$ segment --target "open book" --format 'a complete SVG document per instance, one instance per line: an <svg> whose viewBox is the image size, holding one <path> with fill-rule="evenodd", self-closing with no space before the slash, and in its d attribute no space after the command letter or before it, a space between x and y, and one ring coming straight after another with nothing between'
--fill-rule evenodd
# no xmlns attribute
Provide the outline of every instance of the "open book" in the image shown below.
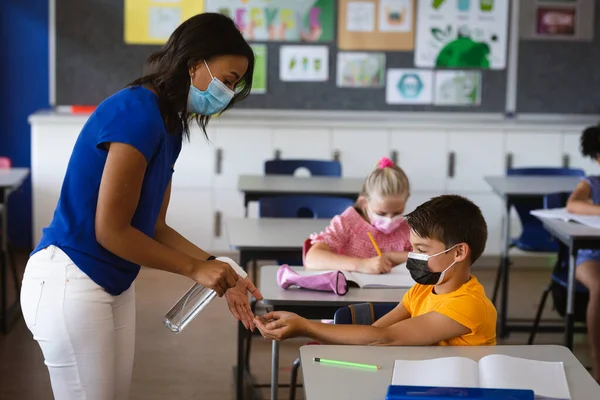
<svg viewBox="0 0 600 400"><path fill-rule="evenodd" d="M393 267L390 273L386 274L367 274L356 272L341 271L345 276L350 286L353 283L361 288L411 288L415 283L407 269L405 263ZM302 275L313 275L331 271L317 270L310 270L306 269L298 273Z"/></svg>
<svg viewBox="0 0 600 400"><path fill-rule="evenodd" d="M575 222L591 227L595 228L600 229L600 216L590 215L583 215L570 213L564 208L557 208L553 209L541 209L529 211L532 215L544 218L553 219L557 219L565 221L571 221Z"/></svg>
<svg viewBox="0 0 600 400"><path fill-rule="evenodd" d="M570 394L562 362L545 362L500 355L489 355L481 359L478 363L468 358L458 357L441 358L426 360L396 360L394 366L392 385L414 386L457 387L507 389L527 389L535 391L535 399L571 400Z"/></svg>

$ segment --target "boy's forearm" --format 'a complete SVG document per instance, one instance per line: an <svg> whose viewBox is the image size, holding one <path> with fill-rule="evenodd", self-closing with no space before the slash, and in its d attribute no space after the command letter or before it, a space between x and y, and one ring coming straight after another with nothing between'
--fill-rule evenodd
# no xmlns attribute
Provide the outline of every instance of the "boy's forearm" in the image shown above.
<svg viewBox="0 0 600 400"><path fill-rule="evenodd" d="M325 324L314 321L307 321L306 332L307 336L321 343L326 344L353 345L391 345L387 337L387 330L384 328L379 328L367 325L339 325Z"/></svg>

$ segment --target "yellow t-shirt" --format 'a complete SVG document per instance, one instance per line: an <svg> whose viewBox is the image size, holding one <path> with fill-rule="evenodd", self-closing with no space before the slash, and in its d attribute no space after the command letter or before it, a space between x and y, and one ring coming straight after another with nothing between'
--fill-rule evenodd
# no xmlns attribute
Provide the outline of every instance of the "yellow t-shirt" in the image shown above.
<svg viewBox="0 0 600 400"><path fill-rule="evenodd" d="M485 294L483 287L472 274L470 280L455 291L445 294L433 294L434 285L426 285L416 284L404 295L402 303L413 318L430 312L437 312L450 318L470 329L471 333L440 342L439 345L463 346L496 345L496 326L497 314L494 306Z"/></svg>

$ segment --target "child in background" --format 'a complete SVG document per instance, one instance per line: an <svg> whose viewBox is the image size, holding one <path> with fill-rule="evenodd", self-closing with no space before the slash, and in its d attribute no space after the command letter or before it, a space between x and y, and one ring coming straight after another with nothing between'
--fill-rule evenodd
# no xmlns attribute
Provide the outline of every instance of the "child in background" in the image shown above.
<svg viewBox="0 0 600 400"><path fill-rule="evenodd" d="M586 320L589 340L592 353L592 374L595 380L600 383L600 250L580 249L576 260L576 279L588 288L589 294L589 301L587 307ZM588 176L580 181L568 200L567 205L567 210L572 213L591 215L600 215L600 176ZM581 151L584 156L591 158L600 164L600 126L586 128L581 137Z"/></svg>
<svg viewBox="0 0 600 400"><path fill-rule="evenodd" d="M349 207L341 215L335 216L324 232L310 236L312 246L307 253L305 259L305 267L311 269L332 269L377 274L390 272L393 266L406 262L408 252L411 248L409 238L409 228L402 215L409 195L409 181L403 170L384 157L365 180L359 197L354 207ZM369 231L382 252L380 257L369 237Z"/></svg>
<svg viewBox="0 0 600 400"><path fill-rule="evenodd" d="M455 195L445 195L431 199L406 216L406 220L411 229L410 236L413 252L408 254L407 268L417 283L407 292L399 305L372 325L331 325L307 320L290 312L271 312L255 319L255 324L266 339L280 340L305 335L324 344L371 345L388 346L443 345L496 345L496 310L485 294L483 287L470 272L470 266L482 255L487 239L487 226L479 208L469 200Z"/></svg>

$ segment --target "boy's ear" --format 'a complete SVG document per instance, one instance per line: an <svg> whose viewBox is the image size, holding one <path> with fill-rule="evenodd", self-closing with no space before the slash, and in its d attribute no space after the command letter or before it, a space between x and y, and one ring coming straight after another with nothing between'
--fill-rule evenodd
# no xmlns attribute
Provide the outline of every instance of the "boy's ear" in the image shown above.
<svg viewBox="0 0 600 400"><path fill-rule="evenodd" d="M460 243L456 246L455 251L456 251L455 256L455 262L460 262L465 261L468 257L470 252L470 248L468 244L466 243Z"/></svg>

